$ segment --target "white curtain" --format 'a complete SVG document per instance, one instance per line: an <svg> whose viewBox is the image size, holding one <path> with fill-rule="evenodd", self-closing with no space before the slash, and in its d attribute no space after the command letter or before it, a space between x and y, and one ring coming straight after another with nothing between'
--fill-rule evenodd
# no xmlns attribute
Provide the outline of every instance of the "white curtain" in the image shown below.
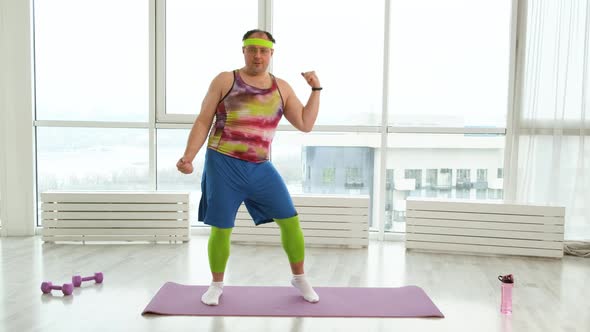
<svg viewBox="0 0 590 332"><path fill-rule="evenodd" d="M507 186L507 197L526 202L566 206L565 239L571 241L590 241L590 111L588 113L589 55L590 8L587 0L521 0L519 54L517 66L515 102L509 146L510 174ZM584 248L583 256L589 252ZM574 243L569 241L570 249Z"/></svg>

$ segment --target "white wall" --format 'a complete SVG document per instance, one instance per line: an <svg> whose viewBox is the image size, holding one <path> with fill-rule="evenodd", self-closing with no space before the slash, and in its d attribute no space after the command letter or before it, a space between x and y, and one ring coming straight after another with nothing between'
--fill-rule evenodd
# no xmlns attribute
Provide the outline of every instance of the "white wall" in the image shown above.
<svg viewBox="0 0 590 332"><path fill-rule="evenodd" d="M1 0L0 5L0 161L0 217L2 221L2 236L25 236L34 234L35 217L34 176L34 133L33 126L32 67L30 16L31 2L24 0Z"/></svg>

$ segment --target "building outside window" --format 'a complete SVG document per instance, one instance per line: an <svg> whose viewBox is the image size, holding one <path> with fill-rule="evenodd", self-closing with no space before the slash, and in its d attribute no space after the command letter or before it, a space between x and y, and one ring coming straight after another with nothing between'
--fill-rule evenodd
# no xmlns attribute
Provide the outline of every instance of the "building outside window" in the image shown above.
<svg viewBox="0 0 590 332"><path fill-rule="evenodd" d="M327 185L333 185L335 182L335 168L325 168L323 169L322 184Z"/></svg>

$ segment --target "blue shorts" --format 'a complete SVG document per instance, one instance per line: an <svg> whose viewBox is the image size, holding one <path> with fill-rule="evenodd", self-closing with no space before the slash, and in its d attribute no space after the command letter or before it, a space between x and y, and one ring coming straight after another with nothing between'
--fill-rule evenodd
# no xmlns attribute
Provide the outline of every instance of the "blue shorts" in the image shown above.
<svg viewBox="0 0 590 332"><path fill-rule="evenodd" d="M207 149L201 185L202 193L199 208L199 216L198 220L210 225L220 228L230 228L234 227L237 210L243 201L253 220L256 225L271 222L275 219L289 218L297 215L291 197L283 180L270 161L256 163L242 160L225 155L211 149Z"/></svg>

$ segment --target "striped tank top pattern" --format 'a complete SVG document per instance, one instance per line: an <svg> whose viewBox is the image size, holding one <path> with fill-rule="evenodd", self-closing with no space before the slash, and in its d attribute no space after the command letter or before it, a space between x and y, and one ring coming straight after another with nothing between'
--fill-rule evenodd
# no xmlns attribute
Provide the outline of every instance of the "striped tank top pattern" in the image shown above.
<svg viewBox="0 0 590 332"><path fill-rule="evenodd" d="M215 150L223 154L243 160L254 162L263 162L269 159L269 149L279 122L283 113L283 102L278 87L276 78L271 75L273 85L267 89L261 89L247 84L242 80L237 69L234 73L234 82L230 90L217 106L215 123L210 132L208 143L208 148Z"/></svg>

